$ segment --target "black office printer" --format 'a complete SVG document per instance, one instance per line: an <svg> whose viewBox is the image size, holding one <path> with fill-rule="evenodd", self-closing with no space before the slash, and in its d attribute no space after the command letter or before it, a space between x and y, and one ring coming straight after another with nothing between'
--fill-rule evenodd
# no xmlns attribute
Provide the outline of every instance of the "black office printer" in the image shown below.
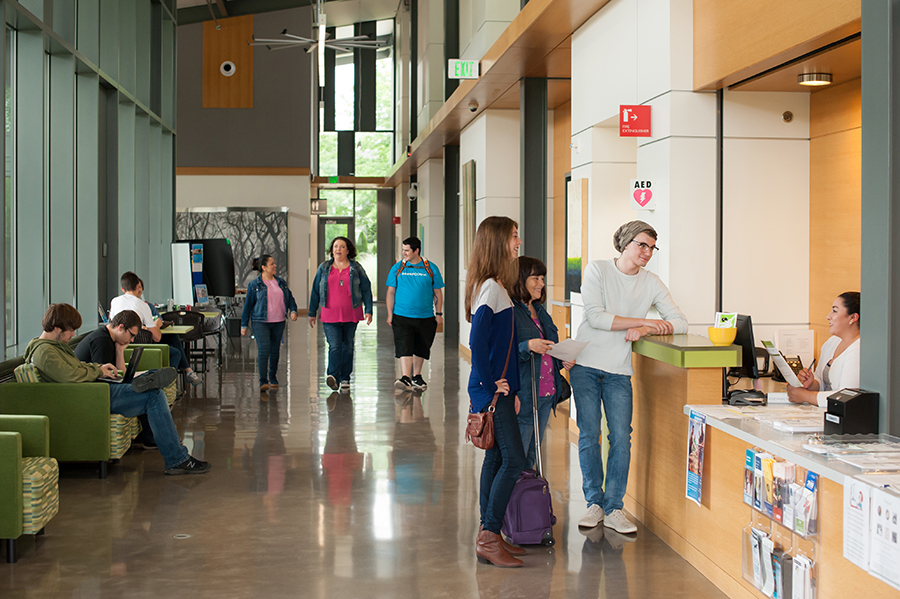
<svg viewBox="0 0 900 599"><path fill-rule="evenodd" d="M843 389L834 393L827 398L827 411L825 415L824 434L829 435L856 434L873 434L878 433L879 421L879 394L858 389Z"/></svg>

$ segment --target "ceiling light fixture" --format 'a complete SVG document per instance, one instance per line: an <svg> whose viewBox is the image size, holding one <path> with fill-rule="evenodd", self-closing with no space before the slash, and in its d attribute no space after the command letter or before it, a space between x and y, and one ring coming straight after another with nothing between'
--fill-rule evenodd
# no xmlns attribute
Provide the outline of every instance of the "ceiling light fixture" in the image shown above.
<svg viewBox="0 0 900 599"><path fill-rule="evenodd" d="M316 7L316 20L314 24L314 32L315 38L308 38L287 33L287 29L281 31L282 39L261 39L254 36L248 44L252 46L264 46L270 50L278 50L299 47L305 49L307 53L317 52L317 60L319 87L325 87L325 55L324 51L326 48L346 53L351 52L355 49L367 49L376 50L387 45L386 40L370 39L366 34L347 38L333 39L327 39L326 24L326 16L322 8L321 0L317 0Z"/></svg>
<svg viewBox="0 0 900 599"><path fill-rule="evenodd" d="M812 87L823 86L831 84L833 80L832 74L828 73L804 73L799 75L798 76L798 84Z"/></svg>

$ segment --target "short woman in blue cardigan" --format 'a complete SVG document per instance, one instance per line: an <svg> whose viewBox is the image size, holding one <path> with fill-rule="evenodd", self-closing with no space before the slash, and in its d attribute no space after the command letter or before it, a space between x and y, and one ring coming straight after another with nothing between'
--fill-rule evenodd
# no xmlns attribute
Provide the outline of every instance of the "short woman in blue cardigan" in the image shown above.
<svg viewBox="0 0 900 599"><path fill-rule="evenodd" d="M514 262L521 244L516 223L507 217L491 216L482 222L476 233L467 274L465 302L466 318L471 323L470 344L472 365L468 388L471 414L489 411L495 394L499 394L492 416L495 434L495 445L485 452L480 481L480 514L481 526L476 545L478 561L504 567L520 567L523 562L512 556L524 554L524 550L506 543L499 534L512 490L526 462L515 411L515 396L519 386L516 332L513 305L508 292L515 280Z"/></svg>
<svg viewBox="0 0 900 599"><path fill-rule="evenodd" d="M562 386L560 368L570 369L575 362L563 362L545 354L559 339L558 330L543 305L546 299L545 278L547 271L544 262L530 257L519 257L518 261L518 279L511 293L515 305L520 381L518 397L520 407L517 418L526 456L526 467L530 469L535 463L534 422L532 400L532 357L534 370L538 377L538 418L540 438L542 442L551 410L561 401L560 392Z"/></svg>

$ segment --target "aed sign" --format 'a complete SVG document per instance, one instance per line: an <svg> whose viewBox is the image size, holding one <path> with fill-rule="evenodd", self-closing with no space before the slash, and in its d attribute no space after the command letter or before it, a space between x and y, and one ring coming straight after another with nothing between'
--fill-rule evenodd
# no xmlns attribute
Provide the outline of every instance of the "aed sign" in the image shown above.
<svg viewBox="0 0 900 599"><path fill-rule="evenodd" d="M478 61L472 60L448 59L448 79L479 79L479 68Z"/></svg>
<svg viewBox="0 0 900 599"><path fill-rule="evenodd" d="M639 105L620 105L619 111L620 125L620 137L651 137L651 107Z"/></svg>
<svg viewBox="0 0 900 599"><path fill-rule="evenodd" d="M652 180L631 180L631 200L630 202L631 208L639 210L652 210L656 208L656 198L653 192L658 191L653 185Z"/></svg>

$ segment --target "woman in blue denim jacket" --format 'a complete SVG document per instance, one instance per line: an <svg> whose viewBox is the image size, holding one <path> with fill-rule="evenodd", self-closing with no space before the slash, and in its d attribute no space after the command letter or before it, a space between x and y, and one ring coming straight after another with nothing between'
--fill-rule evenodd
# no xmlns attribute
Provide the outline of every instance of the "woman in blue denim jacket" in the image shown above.
<svg viewBox="0 0 900 599"><path fill-rule="evenodd" d="M354 352L354 339L358 322L365 318L367 325L371 324L373 311L371 284L364 269L355 259L357 251L352 241L345 237L335 237L330 246L331 258L319 265L312 286L309 305L309 322L311 327L315 327L317 316L322 321L329 348L326 384L333 390L340 388L342 392L349 392Z"/></svg>
<svg viewBox="0 0 900 599"><path fill-rule="evenodd" d="M558 330L543 305L546 299L545 278L547 270L543 262L532 257L519 257L518 261L518 279L510 294L515 303L515 312L518 344L520 383L518 398L520 406L517 416L526 457L526 469L534 466L536 457L532 398L532 357L534 353L534 369L538 377L538 418L540 437L542 442L551 410L560 402L561 379L560 368L570 369L575 362L563 362L545 354L559 339Z"/></svg>
<svg viewBox="0 0 900 599"><path fill-rule="evenodd" d="M298 319L296 302L284 278L276 276L277 266L273 257L268 254L264 254L253 261L253 269L261 272L260 276L249 283L241 320L241 334L247 336L249 321L253 321L254 333L257 343L260 392L277 389L279 385L276 375L280 354L280 347L287 315L294 321Z"/></svg>

